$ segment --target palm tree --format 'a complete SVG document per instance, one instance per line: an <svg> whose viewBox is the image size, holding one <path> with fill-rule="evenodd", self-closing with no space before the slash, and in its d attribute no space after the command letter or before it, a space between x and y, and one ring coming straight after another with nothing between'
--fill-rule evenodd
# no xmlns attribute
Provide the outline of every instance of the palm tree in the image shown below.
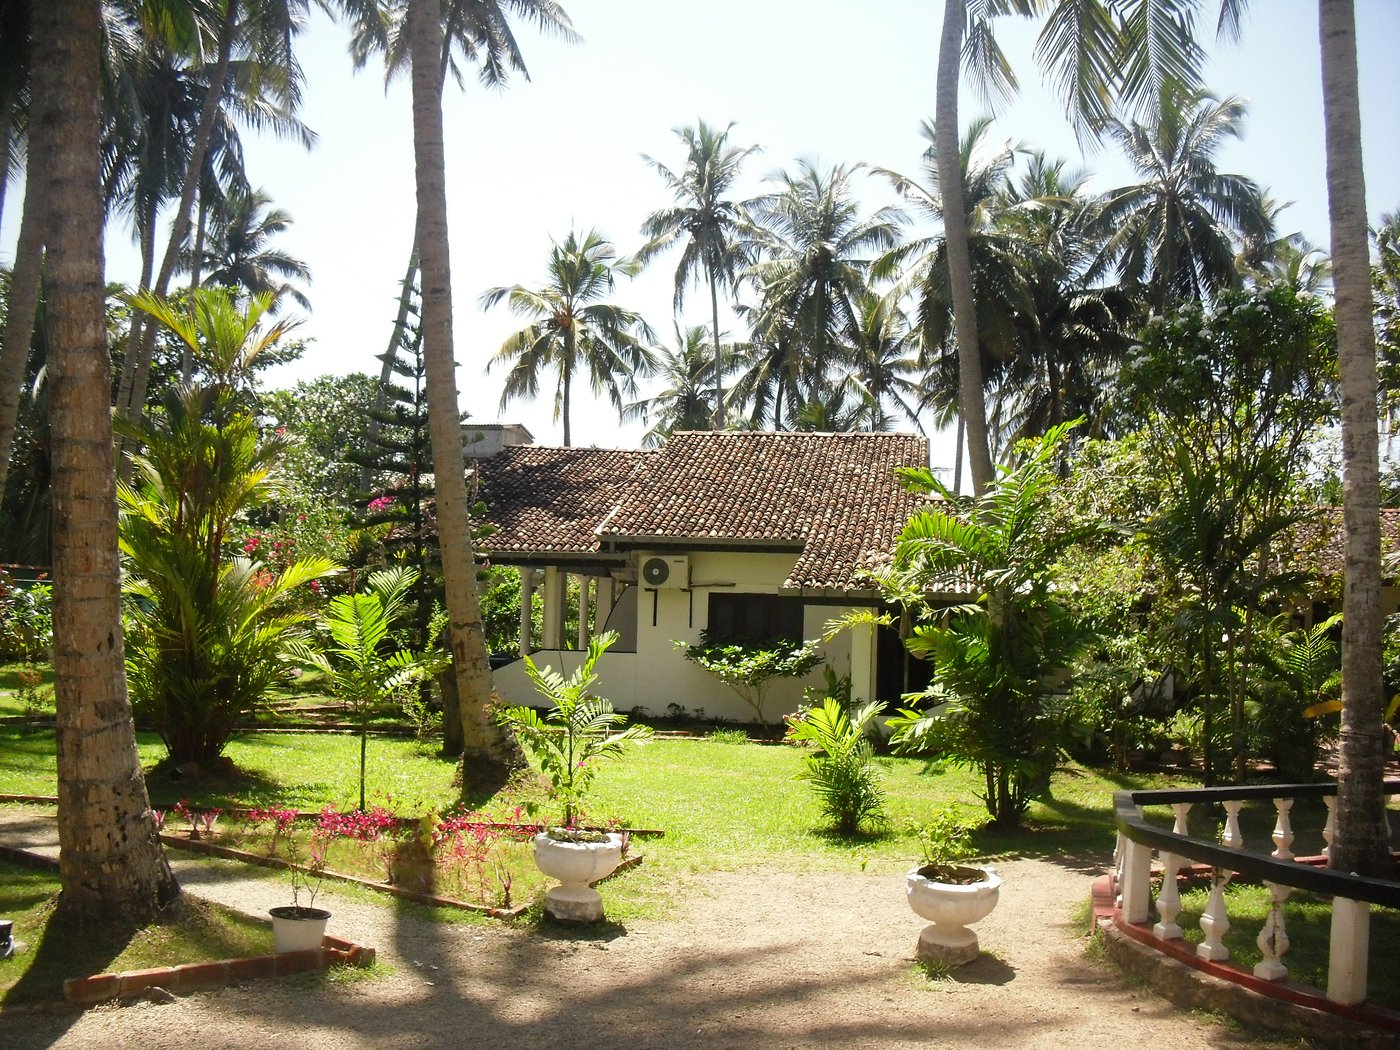
<svg viewBox="0 0 1400 1050"><path fill-rule="evenodd" d="M1019 440L1040 435L1062 422L1084 416L1090 435L1102 433L1112 424L1107 414L1116 377L1141 312L1138 299L1117 286L1095 287L1087 280L1090 268L1101 247L1092 199L1085 193L1085 175L1066 171L1064 161L1050 162L1042 153L1034 153L1024 174L1004 186L996 223L999 230L1019 242L1021 265L1030 307L1016 316L1016 351L994 375L996 416L1003 449Z"/></svg>
<svg viewBox="0 0 1400 1050"><path fill-rule="evenodd" d="M990 450L992 443L985 397L989 377L1014 354L1020 332L1016 317L1030 314L1033 304L1027 280L1027 245L1000 224L1003 213L1011 206L1005 193L1010 171L1022 147L1010 143L994 144L987 140L993 124L988 117L972 122L957 147L967 246L973 276L975 325L979 358L975 369L981 385L981 439ZM970 332L957 333L947 210L952 197L944 190L935 125L926 121L920 126L928 146L924 152L922 181L885 169L877 169L916 214L943 227L943 235L910 239L892 249L879 259L873 271L878 278L897 277L900 289L912 291L917 305L913 322L920 341L920 360L926 372L925 382L946 391L949 366L954 369L960 445L955 462L954 490L961 490L962 438L971 436L977 425L966 410L967 400L962 394L963 373L959 353ZM924 401L944 400L926 385Z"/></svg>
<svg viewBox="0 0 1400 1050"><path fill-rule="evenodd" d="M289 297L305 309L310 309L310 301L290 281L310 281L310 272L302 261L272 246L267 242L291 226L293 220L285 210L273 207L271 198L260 189L251 192L236 190L228 195L217 214L201 259L187 258L187 265L200 270L206 282L229 288L238 288L251 295L271 294L274 313L282 297Z"/></svg>
<svg viewBox="0 0 1400 1050"><path fill-rule="evenodd" d="M1116 100L1139 114L1162 99L1178 98L1199 87L1204 54L1194 41L1194 18L1201 0L1166 4L1153 0L945 0L937 73L936 132L938 170L947 189L949 274L959 375L959 400L965 425L974 490L980 493L995 479L988 441L972 266L960 184L956 184L959 81L964 57L985 95L1003 98L1015 93L1018 83L992 32L993 17L1006 14L1032 16L1048 10L1035 51L1080 134L1098 134L1109 123ZM1219 33L1236 36L1245 0L1220 0Z"/></svg>
<svg viewBox="0 0 1400 1050"><path fill-rule="evenodd" d="M903 214L886 207L867 218L862 216L850 181L861 165L849 168L840 164L823 173L808 161L800 161L798 174L783 172L771 180L780 188L747 204L752 220L750 252L758 259L743 274L758 292L759 304L749 315L755 343L793 354L812 375L824 376L833 365L850 356L859 322L859 303L868 290L873 260L896 245Z"/></svg>
<svg viewBox="0 0 1400 1050"><path fill-rule="evenodd" d="M1115 269L1128 285L1144 287L1152 305L1160 311L1173 302L1207 299L1220 290L1238 286L1241 277L1235 263L1238 244L1264 242L1272 236L1272 224L1259 187L1250 178L1218 172L1212 156L1225 137L1239 137L1246 105L1235 97L1219 100L1198 94L1185 106L1167 104L1150 124L1110 122L1109 133L1119 144L1144 182L1108 192L1100 204L1100 219L1107 236L1100 263Z"/></svg>
<svg viewBox="0 0 1400 1050"><path fill-rule="evenodd" d="M642 231L648 240L636 257L643 266L678 242L685 245L676 270L674 308L679 311L689 286L703 276L709 288L714 365L711 373L714 385L712 428L720 429L724 422L723 372L717 291L721 282L732 291L738 274L748 262L743 251L745 223L742 206L724 196L731 190L744 160L759 149L755 146L741 148L728 145L728 134L734 124L720 130L698 121L696 126L673 129L687 147L686 163L679 176L649 156L643 158L662 178L678 203L653 213L643 222Z"/></svg>
<svg viewBox="0 0 1400 1050"><path fill-rule="evenodd" d="M574 231L551 248L547 283L536 290L520 285L490 289L480 298L484 309L506 300L514 314L536 320L508 338L487 363L487 372L498 363L511 363L500 403L503 409L514 397L536 397L542 371L556 371L555 420L563 419L563 445L571 445L570 412L574 372L584 369L594 395L606 394L619 413L623 412L623 395L635 396L637 377L651 374L654 359L642 340L652 338L651 330L637 314L604 299L614 291L617 275L633 276L639 268L634 259L618 259L614 246L593 229L580 238Z"/></svg>
<svg viewBox="0 0 1400 1050"><path fill-rule="evenodd" d="M682 329L677 321L675 325L675 341L673 347L657 347L653 352L655 362L652 375L665 384L660 392L627 405L622 414L623 421L641 420L651 425L642 440L644 446L652 447L661 446L674 432L703 430L714 422L712 395L715 385L712 379L716 358L711 355L709 333L703 325ZM726 373L734 367L736 355L732 344L721 344L720 367Z"/></svg>
<svg viewBox="0 0 1400 1050"><path fill-rule="evenodd" d="M444 40L439 0L408 0L405 25L410 56L417 212L415 239L421 267L422 321L434 475L438 478L436 504L453 671L463 731L462 793L497 790L522 761L513 739L484 715L491 696L492 682L477 588L455 372L442 106Z"/></svg>
<svg viewBox="0 0 1400 1050"><path fill-rule="evenodd" d="M892 429L900 416L923 431L918 418L922 393L917 378L919 362L916 350L917 339L907 316L891 295L882 296L868 289L861 297L850 362L842 384L859 394L866 429L877 432Z"/></svg>
<svg viewBox="0 0 1400 1050"><path fill-rule="evenodd" d="M292 53L292 39L301 27L309 0L223 0L217 25L205 27L202 53L214 52L214 62L199 69L203 90L198 119L179 181L180 190L167 247L151 289L157 297L165 295L189 236L195 195L206 173L206 164L218 125L233 111L248 124L300 139L309 149L316 136L292 116L300 103L300 69ZM156 327L133 317L131 341L117 398L117 410L127 418L139 417L144 405Z"/></svg>
<svg viewBox="0 0 1400 1050"><path fill-rule="evenodd" d="M159 845L140 768L124 674L117 534L102 257L103 207L100 193L98 100L100 91L101 7L97 0L56 0L33 8L35 154L45 161L29 171L51 213L63 217L48 235L48 324L53 335L51 431L55 449L54 604L61 897L60 910L87 923L148 922L180 892Z"/></svg>
<svg viewBox="0 0 1400 1050"><path fill-rule="evenodd" d="M1388 839L1385 833L1383 779L1386 760L1382 713L1379 488L1379 442L1376 417L1377 379L1358 95L1354 9L1351 0L1319 0L1328 190L1342 412L1345 545L1342 658L1342 709L1338 775L1337 830L1328 864L1335 869L1381 875L1389 863Z"/></svg>
<svg viewBox="0 0 1400 1050"><path fill-rule="evenodd" d="M442 45L440 85L450 70L460 87L464 81L461 63L477 64L479 80L487 87L504 88L514 72L531 79L511 26L511 14L571 43L579 39L565 10L553 0L444 0L442 7ZM374 54L384 59L386 85L410 68L406 29L407 0L334 0L352 22L351 54L355 69L361 69ZM386 411L392 380L390 361L403 341L410 314L412 291L418 284L420 263L415 235L400 288L397 313L384 355L374 413ZM379 423L372 418L366 440L372 443L379 434ZM372 480L367 469L361 478L361 488L369 490Z"/></svg>

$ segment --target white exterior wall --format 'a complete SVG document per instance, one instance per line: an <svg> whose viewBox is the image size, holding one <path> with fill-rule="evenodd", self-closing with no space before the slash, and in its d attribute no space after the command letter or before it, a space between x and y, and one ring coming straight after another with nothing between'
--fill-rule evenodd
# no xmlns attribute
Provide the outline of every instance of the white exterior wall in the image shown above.
<svg viewBox="0 0 1400 1050"><path fill-rule="evenodd" d="M607 653L599 663L597 691L624 712L639 706L652 715L665 716L670 704L679 704L692 717L702 710L706 719L757 720L753 711L733 690L685 659L675 640L695 644L707 622L710 593L777 593L796 561L796 555L731 552L697 552L690 555L690 588L639 588L637 599L637 645L635 653ZM853 674L855 698L864 698L873 684L872 646L857 638L854 653L866 666L852 674L852 632L845 632L822 646L824 657L838 675ZM821 665L802 680L774 680L765 691L764 716L772 725L798 708L805 686L820 687L824 681ZM495 672L495 690L512 705L538 702L520 661ZM804 617L804 638L819 639L826 621L846 611L835 605L807 605ZM567 674L578 666L583 655L576 651L539 651L532 656L538 665L552 665Z"/></svg>

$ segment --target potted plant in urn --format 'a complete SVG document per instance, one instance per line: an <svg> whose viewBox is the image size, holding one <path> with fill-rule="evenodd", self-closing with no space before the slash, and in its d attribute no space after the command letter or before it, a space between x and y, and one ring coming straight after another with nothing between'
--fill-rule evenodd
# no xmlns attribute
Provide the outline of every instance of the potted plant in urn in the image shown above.
<svg viewBox="0 0 1400 1050"><path fill-rule="evenodd" d="M598 659L618 638L614 631L593 637L582 665L568 679L550 667L539 668L527 655L524 660L528 674L540 695L552 705L544 714L524 706L503 709L497 717L537 761L550 783L550 797L561 806L561 822L535 835L534 858L542 873L561 882L546 893L545 909L552 918L568 922L591 922L603 919L601 896L590 885L612 873L621 861L622 836L578 827L584 799L601 759L622 757L626 744L651 737L650 726L625 726L628 717L615 711L611 702L591 694Z"/></svg>
<svg viewBox="0 0 1400 1050"><path fill-rule="evenodd" d="M287 857L292 886L292 902L290 906L280 906L269 909L273 924L274 936L274 949L277 953L320 948L331 911L313 906L323 880L326 864L327 839L314 835L309 846L305 867L300 864L300 857L294 839L289 835L287 841ZM304 891L308 902L303 906L299 900Z"/></svg>
<svg viewBox="0 0 1400 1050"><path fill-rule="evenodd" d="M928 822L915 828L923 854L923 864L906 875L906 895L911 909L931 923L920 934L916 954L920 961L942 966L958 966L975 959L980 952L976 933L968 927L991 913L999 899L1000 877L990 868L960 864L972 855L971 832L974 826L958 816L950 806L936 811Z"/></svg>

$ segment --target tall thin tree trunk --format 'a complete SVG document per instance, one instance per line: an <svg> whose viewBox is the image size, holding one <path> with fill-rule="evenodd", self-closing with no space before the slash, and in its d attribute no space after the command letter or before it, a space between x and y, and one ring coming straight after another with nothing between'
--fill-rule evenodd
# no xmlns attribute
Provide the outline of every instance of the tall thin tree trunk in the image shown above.
<svg viewBox="0 0 1400 1050"><path fill-rule="evenodd" d="M571 447L571 431L570 422L572 365L575 358L576 348L574 332L571 327L565 331L565 345L564 358L560 366L560 399L559 408L562 418L564 447Z"/></svg>
<svg viewBox="0 0 1400 1050"><path fill-rule="evenodd" d="M958 412L958 437L956 437L953 454L953 490L962 497L962 479L963 439L967 434L967 428L963 426L962 413Z"/></svg>
<svg viewBox="0 0 1400 1050"><path fill-rule="evenodd" d="M709 277L712 312L712 336L714 359L714 387L715 403L712 429L716 431L724 429L723 375L717 300L717 282L716 275L711 273Z"/></svg>
<svg viewBox="0 0 1400 1050"><path fill-rule="evenodd" d="M381 425L377 415L387 410L389 388L392 381L394 361L405 329L412 300L412 290L417 281L419 261L415 237L401 287L396 316L388 346L382 359L381 373L375 397L374 408L366 433L365 448L373 448L379 437ZM368 463L361 468L360 491L369 492L373 484L374 469Z"/></svg>
<svg viewBox="0 0 1400 1050"><path fill-rule="evenodd" d="M110 366L106 346L99 141L101 6L98 0L54 0L34 7L34 134L46 139L40 155L51 159L29 176L47 181L43 194L57 217L49 237L48 303L54 346L50 367L51 425L54 453L54 657L57 721L61 910L90 921L149 920L180 891L160 848L139 763L124 674L111 418L109 412Z"/></svg>
<svg viewBox="0 0 1400 1050"><path fill-rule="evenodd" d="M205 195L201 190L198 211L195 240L191 256L191 267L190 288L191 292L198 289L202 282L202 264L206 241L208 220L208 203ZM194 358L192 349L188 345L182 344L181 351L181 381L187 383L192 379L194 368Z"/></svg>
<svg viewBox="0 0 1400 1050"><path fill-rule="evenodd" d="M219 47L215 65L210 76L191 153L183 177L181 194L173 220L170 238L152 292L159 297L166 294L178 260L180 251L191 225L191 210L206 158L215 120L223 100L237 22L238 0L225 0L225 13L220 32ZM128 419L139 419L144 407L157 326L147 324L142 329L139 347L128 347L128 353L136 352L130 387L125 392L119 391L116 409Z"/></svg>
<svg viewBox="0 0 1400 1050"><path fill-rule="evenodd" d="M32 337L40 289L47 210L42 195L46 180L41 176L41 164L31 163L30 176L27 180L14 266L12 273L8 311L0 352L0 496L3 496L13 453L21 391ZM36 146L31 146L31 162L37 158Z"/></svg>
<svg viewBox="0 0 1400 1050"><path fill-rule="evenodd" d="M437 0L408 0L407 25L410 53L417 206L416 234L422 277L422 308L438 526L449 619L449 636L458 690L463 731L462 787L465 794L498 789L522 760L513 740L486 716L492 683L477 590L468 508L452 336L452 306L441 98L442 94L441 53L443 39Z"/></svg>
<svg viewBox="0 0 1400 1050"><path fill-rule="evenodd" d="M150 322L145 312L135 307L129 320L127 336L121 371L117 404L120 409L123 390L130 392L144 331ZM138 287L144 289L150 286L155 260L155 243L159 209L159 199L153 194L148 204L141 229L140 251L141 265Z"/></svg>
<svg viewBox="0 0 1400 1050"><path fill-rule="evenodd" d="M1329 863L1332 868L1379 876L1389 861L1383 821L1384 736L1382 726L1379 494L1377 383L1361 140L1353 0L1320 0L1319 6L1328 191L1342 411L1342 452L1345 538L1342 659L1342 709L1338 777L1337 826Z"/></svg>
<svg viewBox="0 0 1400 1050"><path fill-rule="evenodd" d="M943 214L959 371L959 399L966 432L973 492L980 495L995 478L990 453L970 250L959 143L958 101L961 49L966 18L965 0L946 0L938 64L935 133L939 184L943 199Z"/></svg>

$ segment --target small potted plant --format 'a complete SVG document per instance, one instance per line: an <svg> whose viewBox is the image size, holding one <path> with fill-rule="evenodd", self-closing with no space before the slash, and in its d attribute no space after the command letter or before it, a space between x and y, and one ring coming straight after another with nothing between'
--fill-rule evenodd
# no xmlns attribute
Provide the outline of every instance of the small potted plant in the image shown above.
<svg viewBox="0 0 1400 1050"><path fill-rule="evenodd" d="M923 856L923 863L906 876L906 897L915 913L931 922L919 936L917 956L921 961L947 966L956 966L974 960L979 954L977 934L968 927L991 913L999 899L1000 877L989 868L960 863L973 855L971 836L974 825L959 816L951 806L936 811L928 822L915 828Z"/></svg>
<svg viewBox="0 0 1400 1050"><path fill-rule="evenodd" d="M621 757L627 744L651 737L650 726L626 726L627 716L616 712L610 702L591 693L598 659L618 638L614 631L593 637L583 664L567 679L553 669L537 667L528 656L524 658L528 675L542 697L553 706L543 714L524 706L503 709L497 717L537 761L550 782L550 797L561 806L562 821L535 835L534 856L540 871L561 883L547 891L544 910L553 918L568 922L589 922L603 919L601 896L590 885L611 873L622 860L622 835L579 828L583 801L601 760Z"/></svg>
<svg viewBox="0 0 1400 1050"><path fill-rule="evenodd" d="M274 907L269 910L273 921L275 951L279 953L320 948L331 911L313 906L324 877L328 841L323 837L314 835L307 851L306 864L302 865L300 852L293 837L289 834L286 841L286 850L292 887L292 905ZM305 893L307 903L302 906L301 897Z"/></svg>

